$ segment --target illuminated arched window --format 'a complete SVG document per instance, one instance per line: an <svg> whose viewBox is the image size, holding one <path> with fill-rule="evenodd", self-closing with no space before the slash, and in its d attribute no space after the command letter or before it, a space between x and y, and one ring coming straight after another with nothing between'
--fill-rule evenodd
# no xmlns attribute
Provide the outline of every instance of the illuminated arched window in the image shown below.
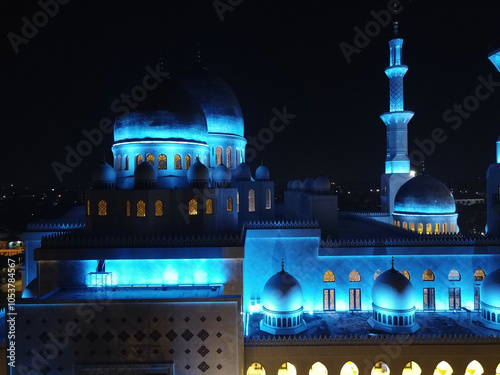
<svg viewBox="0 0 500 375"><path fill-rule="evenodd" d="M150 153L149 152L146 156L146 161L150 163L154 166L155 162L155 160L154 156Z"/></svg>
<svg viewBox="0 0 500 375"><path fill-rule="evenodd" d="M155 203L155 216L159 217L162 216L163 216L163 202L161 200L157 200Z"/></svg>
<svg viewBox="0 0 500 375"><path fill-rule="evenodd" d="M129 170L129 157L127 154L125 157L125 163L124 170Z"/></svg>
<svg viewBox="0 0 500 375"><path fill-rule="evenodd" d="M395 220L393 220L393 225L396 226L397 226L397 221Z"/></svg>
<svg viewBox="0 0 500 375"><path fill-rule="evenodd" d="M294 365L289 362L287 362L282 364L280 369L278 371L278 375L297 375L297 371Z"/></svg>
<svg viewBox="0 0 500 375"><path fill-rule="evenodd" d="M427 223L426 226L426 234L432 234L433 232L432 224L431 223Z"/></svg>
<svg viewBox="0 0 500 375"><path fill-rule="evenodd" d="M408 226L407 222L403 222L403 229L408 230Z"/></svg>
<svg viewBox="0 0 500 375"><path fill-rule="evenodd" d="M128 199L126 202L126 216L129 217L130 217L131 213L131 209L130 202Z"/></svg>
<svg viewBox="0 0 500 375"><path fill-rule="evenodd" d="M382 270L378 269L374 274L373 278L374 282L378 277L378 276L382 274L383 272Z"/></svg>
<svg viewBox="0 0 500 375"><path fill-rule="evenodd" d="M174 168L177 170L182 169L182 165L181 156L178 154L176 154L174 158Z"/></svg>
<svg viewBox="0 0 500 375"><path fill-rule="evenodd" d="M264 368L260 363L256 362L255 362L251 364L247 370L246 375L266 375L266 372Z"/></svg>
<svg viewBox="0 0 500 375"><path fill-rule="evenodd" d="M449 273L448 277L449 281L459 281L461 280L461 276L458 270L454 269L452 269Z"/></svg>
<svg viewBox="0 0 500 375"><path fill-rule="evenodd" d="M433 373L433 375L450 375L453 373L453 369L452 368L447 362L443 361L436 366L436 367Z"/></svg>
<svg viewBox="0 0 500 375"><path fill-rule="evenodd" d="M186 170L190 168L191 166L191 157L189 154L185 156L185 168Z"/></svg>
<svg viewBox="0 0 500 375"><path fill-rule="evenodd" d="M388 375L390 374L390 370L387 364L381 361L380 361L376 363L372 369L371 374L372 375L379 375L381 374Z"/></svg>
<svg viewBox="0 0 500 375"><path fill-rule="evenodd" d="M167 169L167 159L165 154L160 154L158 157L158 169L163 170Z"/></svg>
<svg viewBox="0 0 500 375"><path fill-rule="evenodd" d="M435 276L432 270L428 269L424 271L422 278L423 281L433 281L435 280Z"/></svg>
<svg viewBox="0 0 500 375"><path fill-rule="evenodd" d="M266 189L266 194L265 192L266 200L266 209L271 209L272 202L272 198L271 191L270 189Z"/></svg>
<svg viewBox="0 0 500 375"><path fill-rule="evenodd" d="M86 213L88 217L90 214L90 202L88 199L86 202Z"/></svg>
<svg viewBox="0 0 500 375"><path fill-rule="evenodd" d="M195 199L191 199L189 202L189 215L197 215L198 213L197 201Z"/></svg>
<svg viewBox="0 0 500 375"><path fill-rule="evenodd" d="M412 221L412 223L410 223L410 230L414 232L415 232L415 225Z"/></svg>
<svg viewBox="0 0 500 375"><path fill-rule="evenodd" d="M482 366L477 360L473 360L467 366L465 374L468 375L482 375L484 372L484 370Z"/></svg>
<svg viewBox="0 0 500 375"><path fill-rule="evenodd" d="M106 216L107 214L107 202L103 200L100 200L98 204L98 215L101 216Z"/></svg>
<svg viewBox="0 0 500 375"><path fill-rule="evenodd" d="M342 368L341 367L340 375L358 375L359 373L358 367L353 362L349 361L348 362L344 364Z"/></svg>
<svg viewBox="0 0 500 375"><path fill-rule="evenodd" d="M349 277L349 281L352 282L359 282L361 281L361 277L359 272L357 270L353 270L350 274Z"/></svg>
<svg viewBox="0 0 500 375"><path fill-rule="evenodd" d="M226 166L227 168L231 168L232 166L232 152L231 147L227 147L226 150Z"/></svg>
<svg viewBox="0 0 500 375"><path fill-rule="evenodd" d="M435 234L440 234L441 232L440 224L438 223L436 223L435 226Z"/></svg>
<svg viewBox="0 0 500 375"><path fill-rule="evenodd" d="M239 191L237 194L237 212L239 212L240 203L239 200Z"/></svg>
<svg viewBox="0 0 500 375"><path fill-rule="evenodd" d="M334 273L330 270L327 270L323 276L323 281L326 282L335 282L335 277Z"/></svg>
<svg viewBox="0 0 500 375"><path fill-rule="evenodd" d="M444 234L448 233L448 228L447 223L443 223L443 226L442 231Z"/></svg>
<svg viewBox="0 0 500 375"><path fill-rule="evenodd" d="M213 200L211 199L207 199L206 202L206 214L209 215L213 214Z"/></svg>
<svg viewBox="0 0 500 375"><path fill-rule="evenodd" d="M118 171L121 171L121 155L118 155L116 161L116 165L115 167L117 168L114 168Z"/></svg>
<svg viewBox="0 0 500 375"><path fill-rule="evenodd" d="M231 197L228 197L227 200L227 211L229 211L229 212L233 210L233 201Z"/></svg>
<svg viewBox="0 0 500 375"><path fill-rule="evenodd" d="M454 227L453 223L450 223L450 232L453 233L454 231Z"/></svg>
<svg viewBox="0 0 500 375"><path fill-rule="evenodd" d="M403 271L399 271L409 280L410 280L410 276L409 272L405 269L401 270Z"/></svg>
<svg viewBox="0 0 500 375"><path fill-rule="evenodd" d="M478 268L475 272L474 275L474 281L483 281L486 276L485 272L481 269Z"/></svg>
<svg viewBox="0 0 500 375"><path fill-rule="evenodd" d="M255 212L255 191L252 189L250 189L248 195L248 208L249 212Z"/></svg>
<svg viewBox="0 0 500 375"><path fill-rule="evenodd" d="M402 375L421 375L422 371L420 367L416 362L412 361L410 362L408 362L403 369Z"/></svg>
<svg viewBox="0 0 500 375"><path fill-rule="evenodd" d="M222 148L219 146L217 146L216 149L216 166L222 164Z"/></svg>
<svg viewBox="0 0 500 375"><path fill-rule="evenodd" d="M145 217L146 215L146 213L145 202L141 200L139 201L138 201L136 206L137 208L137 217Z"/></svg>
<svg viewBox="0 0 500 375"><path fill-rule="evenodd" d="M328 371L325 365L320 362L315 362L311 367L309 371L309 375L328 375Z"/></svg>
<svg viewBox="0 0 500 375"><path fill-rule="evenodd" d="M142 155L138 154L137 156L136 154L136 161L135 165L136 167L141 163L142 163L143 160Z"/></svg>
<svg viewBox="0 0 500 375"><path fill-rule="evenodd" d="M397 223L397 227L400 227L401 225L401 223L398 219Z"/></svg>
<svg viewBox="0 0 500 375"><path fill-rule="evenodd" d="M419 234L423 234L423 225L422 223L418 223L417 226L417 231Z"/></svg>

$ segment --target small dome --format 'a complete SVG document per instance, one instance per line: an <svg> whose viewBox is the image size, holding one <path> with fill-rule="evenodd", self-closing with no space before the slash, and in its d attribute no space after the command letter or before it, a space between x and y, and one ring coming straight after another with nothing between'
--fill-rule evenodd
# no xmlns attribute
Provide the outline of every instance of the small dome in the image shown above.
<svg viewBox="0 0 500 375"><path fill-rule="evenodd" d="M136 167L134 173L134 178L136 182L156 182L157 178L157 174L156 170L152 164L146 161L144 161Z"/></svg>
<svg viewBox="0 0 500 375"><path fill-rule="evenodd" d="M233 174L233 176L235 180L244 181L250 181L251 179L251 173L250 169L246 163L240 163L236 169Z"/></svg>
<svg viewBox="0 0 500 375"><path fill-rule="evenodd" d="M379 275L375 281L372 288L372 296L373 304L381 308L393 310L408 310L414 308L414 291L411 282L402 274L393 268Z"/></svg>
<svg viewBox="0 0 500 375"><path fill-rule="evenodd" d="M262 304L267 310L279 312L289 312L298 310L303 307L303 293L300 284L297 279L284 270L282 270L271 277L265 284L262 295Z"/></svg>
<svg viewBox="0 0 500 375"><path fill-rule="evenodd" d="M192 164L187 173L187 177L189 182L201 181L208 182L209 178L209 173L208 169L204 164L199 161L196 161L196 162Z"/></svg>
<svg viewBox="0 0 500 375"><path fill-rule="evenodd" d="M110 165L105 162L102 162L93 174L93 182L98 182L115 183L116 179L116 171Z"/></svg>
<svg viewBox="0 0 500 375"><path fill-rule="evenodd" d="M299 191L303 190L302 189L302 185L303 185L301 181L298 179L297 179L292 182L292 190Z"/></svg>
<svg viewBox="0 0 500 375"><path fill-rule="evenodd" d="M425 175L420 175L411 179L401 186L395 197L395 204L394 209L396 213L427 214L452 214L456 213L456 207L454 198L449 188L437 179L431 176Z"/></svg>
<svg viewBox="0 0 500 375"><path fill-rule="evenodd" d="M481 302L495 308L500 308L500 269L497 269L496 271L489 273L482 283L481 288Z"/></svg>
<svg viewBox="0 0 500 375"><path fill-rule="evenodd" d="M287 183L287 190L289 190L293 189L293 182L295 181L291 180Z"/></svg>
<svg viewBox="0 0 500 375"><path fill-rule="evenodd" d="M258 167L255 173L255 176L256 180L261 181L268 181L270 178L270 173L267 167L263 165L262 165Z"/></svg>
<svg viewBox="0 0 500 375"><path fill-rule="evenodd" d="M317 177L315 181L314 182L314 191L319 192L323 192L323 193L331 191L330 190L330 180L324 176L322 175L318 177Z"/></svg>
<svg viewBox="0 0 500 375"><path fill-rule="evenodd" d="M212 180L215 182L230 182L232 177L231 171L223 164L219 164L213 171L212 176Z"/></svg>
<svg viewBox="0 0 500 375"><path fill-rule="evenodd" d="M308 178L303 182L302 187L302 191L307 192L313 192L314 190L314 181L312 178Z"/></svg>

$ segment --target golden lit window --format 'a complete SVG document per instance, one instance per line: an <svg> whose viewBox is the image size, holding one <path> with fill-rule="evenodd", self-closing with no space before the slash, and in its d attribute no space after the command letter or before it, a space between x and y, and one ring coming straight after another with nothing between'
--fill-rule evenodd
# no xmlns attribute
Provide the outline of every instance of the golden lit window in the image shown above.
<svg viewBox="0 0 500 375"><path fill-rule="evenodd" d="M136 168L140 163L142 163L143 160L142 155L141 156L140 154L136 156L136 164L135 162L136 166L135 164Z"/></svg>
<svg viewBox="0 0 500 375"><path fill-rule="evenodd" d="M90 214L90 202L91 201L87 200L86 205L86 211L88 217Z"/></svg>
<svg viewBox="0 0 500 375"><path fill-rule="evenodd" d="M440 234L441 232L440 228L440 224L438 223L436 223L435 226L435 234Z"/></svg>
<svg viewBox="0 0 500 375"><path fill-rule="evenodd" d="M158 216L163 216L163 202L161 200L157 200L155 203L155 216L160 217Z"/></svg>
<svg viewBox="0 0 500 375"><path fill-rule="evenodd" d="M232 211L233 209L233 201L231 197L228 197L227 200L227 211Z"/></svg>
<svg viewBox="0 0 500 375"><path fill-rule="evenodd" d="M461 276L458 270L454 269L453 269L449 272L448 279L450 281L459 281L461 280Z"/></svg>
<svg viewBox="0 0 500 375"><path fill-rule="evenodd" d="M216 166L222 164L222 148L219 146L217 146L216 149Z"/></svg>
<svg viewBox="0 0 500 375"><path fill-rule="evenodd" d="M477 269L474 274L474 281L483 281L486 276L485 272L481 269Z"/></svg>
<svg viewBox="0 0 500 375"><path fill-rule="evenodd" d="M196 215L198 214L197 201L195 199L191 199L189 202L189 215Z"/></svg>
<svg viewBox="0 0 500 375"><path fill-rule="evenodd" d="M417 231L419 234L423 234L423 225L422 223L418 223L417 227Z"/></svg>
<svg viewBox="0 0 500 375"><path fill-rule="evenodd" d="M414 232L415 232L415 224L414 223L410 223L410 230Z"/></svg>
<svg viewBox="0 0 500 375"><path fill-rule="evenodd" d="M239 200L239 191L237 194L237 212L239 212L240 203Z"/></svg>
<svg viewBox="0 0 500 375"><path fill-rule="evenodd" d="M176 154L174 158L174 168L177 170L182 169L182 167L181 156L178 154Z"/></svg>
<svg viewBox="0 0 500 375"><path fill-rule="evenodd" d="M127 156L129 155L125 156L125 163L124 170L129 170L129 156Z"/></svg>
<svg viewBox="0 0 500 375"><path fill-rule="evenodd" d="M191 157L190 155L186 155L185 158L185 168L186 170L190 168L191 166Z"/></svg>
<svg viewBox="0 0 500 375"><path fill-rule="evenodd" d="M165 154L160 154L158 157L158 169L165 170L163 169L167 169L167 159Z"/></svg>
<svg viewBox="0 0 500 375"><path fill-rule="evenodd" d="M250 189L248 195L248 211L251 212L255 212L255 191L252 189Z"/></svg>
<svg viewBox="0 0 500 375"><path fill-rule="evenodd" d="M350 274L349 277L349 281L352 282L359 282L361 281L361 277L359 272L357 270L353 270Z"/></svg>
<svg viewBox="0 0 500 375"><path fill-rule="evenodd" d="M255 362L251 364L247 370L246 375L266 375L266 371L265 370L261 364L257 362Z"/></svg>
<svg viewBox="0 0 500 375"><path fill-rule="evenodd" d="M447 223L443 223L442 229L443 233L444 234L448 233L448 230Z"/></svg>
<svg viewBox="0 0 500 375"><path fill-rule="evenodd" d="M405 269L401 270L403 271L399 271L409 280L410 280L410 276L409 272Z"/></svg>
<svg viewBox="0 0 500 375"><path fill-rule="evenodd" d="M206 214L208 215L213 214L213 200L211 199L207 199L206 202L205 207L206 205Z"/></svg>
<svg viewBox="0 0 500 375"><path fill-rule="evenodd" d="M428 269L424 271L422 279L424 281L433 281L435 280L435 276L432 270Z"/></svg>
<svg viewBox="0 0 500 375"><path fill-rule="evenodd" d="M403 229L408 230L408 224L405 222L403 222Z"/></svg>
<svg viewBox="0 0 500 375"><path fill-rule="evenodd" d="M107 205L106 201L102 200L98 202L98 215L101 216L106 216L107 214Z"/></svg>
<svg viewBox="0 0 500 375"><path fill-rule="evenodd" d="M266 199L266 209L271 209L272 202L272 198L271 191L270 189L266 189L266 195L265 193Z"/></svg>
<svg viewBox="0 0 500 375"><path fill-rule="evenodd" d="M432 234L433 232L432 224L431 223L427 223L426 226L426 234Z"/></svg>
<svg viewBox="0 0 500 375"><path fill-rule="evenodd" d="M232 156L231 147L227 147L226 150L226 166L229 168L233 167L232 166Z"/></svg>
<svg viewBox="0 0 500 375"><path fill-rule="evenodd" d="M373 280L375 281L378 277L378 276L382 274L383 272L382 270L378 269L374 274Z"/></svg>
<svg viewBox="0 0 500 375"><path fill-rule="evenodd" d="M126 216L129 217L131 215L130 202L128 199L126 202Z"/></svg>
<svg viewBox="0 0 500 375"><path fill-rule="evenodd" d="M326 282L335 282L335 276L333 272L329 270L327 270L323 276L323 281Z"/></svg>
<svg viewBox="0 0 500 375"><path fill-rule="evenodd" d="M141 200L137 202L137 217L145 217L146 215L146 211L145 202Z"/></svg>
<svg viewBox="0 0 500 375"><path fill-rule="evenodd" d="M118 155L116 159L116 163L115 168L117 171L121 171L121 155Z"/></svg>
<svg viewBox="0 0 500 375"><path fill-rule="evenodd" d="M150 163L154 166L155 162L155 160L154 156L150 153L146 155L146 161Z"/></svg>

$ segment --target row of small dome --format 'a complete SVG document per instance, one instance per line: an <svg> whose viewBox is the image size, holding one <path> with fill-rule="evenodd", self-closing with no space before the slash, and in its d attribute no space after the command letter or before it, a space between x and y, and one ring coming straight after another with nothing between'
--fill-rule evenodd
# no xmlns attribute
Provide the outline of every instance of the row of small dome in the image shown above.
<svg viewBox="0 0 500 375"><path fill-rule="evenodd" d="M246 163L240 163L233 172L222 163L213 169L211 179L209 169L199 160L192 164L187 173L188 182L207 182L211 180L215 182L231 182L231 180L242 181L252 181L252 174L250 169ZM157 180L157 172L150 162L144 161L135 168L134 177L135 181L144 181L149 182ZM93 175L93 182L116 183L116 170L108 164L103 161ZM267 181L271 178L267 166L262 165L257 168L255 175L255 181Z"/></svg>
<svg viewBox="0 0 500 375"><path fill-rule="evenodd" d="M308 193L315 192L320 192L325 193L330 192L330 180L324 176L320 174L315 180L311 178L307 178L304 182L298 179L289 181L287 185L287 189L293 191L300 191Z"/></svg>

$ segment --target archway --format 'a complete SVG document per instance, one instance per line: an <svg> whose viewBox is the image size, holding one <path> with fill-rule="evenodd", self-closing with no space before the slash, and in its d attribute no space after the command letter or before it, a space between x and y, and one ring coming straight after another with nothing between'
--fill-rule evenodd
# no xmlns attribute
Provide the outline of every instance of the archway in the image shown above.
<svg viewBox="0 0 500 375"><path fill-rule="evenodd" d="M309 375L327 375L328 373L328 371L325 365L324 365L320 362L315 362L311 367L309 371Z"/></svg>
<svg viewBox="0 0 500 375"><path fill-rule="evenodd" d="M380 361L376 363L372 369L371 374L372 375L388 375L390 374L390 370L387 364L381 361Z"/></svg>
<svg viewBox="0 0 500 375"><path fill-rule="evenodd" d="M247 370L246 375L265 375L266 373L265 369L264 368L260 363L256 362L255 362L251 364Z"/></svg>
<svg viewBox="0 0 500 375"><path fill-rule="evenodd" d="M465 375L482 375L484 372L484 370L482 366L478 361L474 360L468 364L468 365L465 372Z"/></svg>
<svg viewBox="0 0 500 375"><path fill-rule="evenodd" d="M295 366L289 362L285 362L287 363L283 363L281 367L278 371L278 375L297 375L297 372Z"/></svg>
<svg viewBox="0 0 500 375"><path fill-rule="evenodd" d="M340 375L358 375L359 373L358 367L352 362L351 361L347 361L343 366L340 372Z"/></svg>
<svg viewBox="0 0 500 375"><path fill-rule="evenodd" d="M406 364L402 372L402 375L420 375L422 371L420 367L416 362L412 361Z"/></svg>
<svg viewBox="0 0 500 375"><path fill-rule="evenodd" d="M453 372L453 370L451 366L445 361L441 361L436 367L433 374L436 375L451 375Z"/></svg>

